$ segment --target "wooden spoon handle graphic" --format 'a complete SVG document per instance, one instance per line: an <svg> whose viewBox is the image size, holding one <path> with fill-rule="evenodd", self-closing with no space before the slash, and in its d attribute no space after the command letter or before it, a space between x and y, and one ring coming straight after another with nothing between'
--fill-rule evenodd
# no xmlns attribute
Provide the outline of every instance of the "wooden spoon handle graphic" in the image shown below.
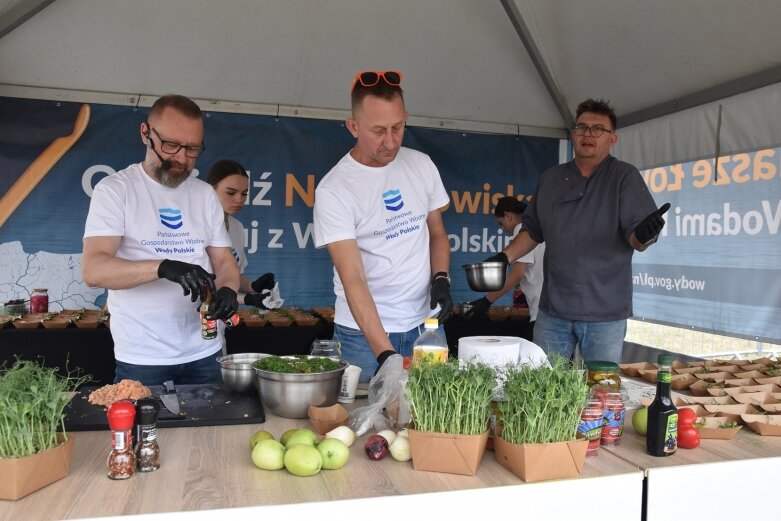
<svg viewBox="0 0 781 521"><path fill-rule="evenodd" d="M90 115L90 106L84 103L78 112L72 133L67 136L58 137L35 159L0 199L0 226L1 228L9 217L57 162L78 140L86 129Z"/></svg>

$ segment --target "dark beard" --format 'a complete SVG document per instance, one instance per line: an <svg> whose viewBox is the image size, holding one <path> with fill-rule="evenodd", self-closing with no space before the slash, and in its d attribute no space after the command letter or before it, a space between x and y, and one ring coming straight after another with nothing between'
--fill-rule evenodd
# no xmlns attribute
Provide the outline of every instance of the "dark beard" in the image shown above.
<svg viewBox="0 0 781 521"><path fill-rule="evenodd" d="M177 188L181 184L189 177L190 173L188 170L179 175L175 175L171 174L166 170L165 170L160 166L155 167L155 176L158 181L163 185L167 187L173 188Z"/></svg>

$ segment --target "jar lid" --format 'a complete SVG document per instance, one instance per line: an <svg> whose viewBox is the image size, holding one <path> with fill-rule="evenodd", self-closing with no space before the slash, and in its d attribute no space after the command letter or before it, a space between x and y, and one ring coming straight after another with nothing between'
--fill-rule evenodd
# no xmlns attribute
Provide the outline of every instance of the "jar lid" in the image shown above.
<svg viewBox="0 0 781 521"><path fill-rule="evenodd" d="M617 371L619 367L617 363L606 361L591 361L586 363L586 367L590 370L601 371Z"/></svg>
<svg viewBox="0 0 781 521"><path fill-rule="evenodd" d="M47 288L33 288L32 291L35 292L46 292L48 291Z"/></svg>
<svg viewBox="0 0 781 521"><path fill-rule="evenodd" d="M671 355L659 355L658 358L658 363L661 365L671 365L673 360L673 356Z"/></svg>

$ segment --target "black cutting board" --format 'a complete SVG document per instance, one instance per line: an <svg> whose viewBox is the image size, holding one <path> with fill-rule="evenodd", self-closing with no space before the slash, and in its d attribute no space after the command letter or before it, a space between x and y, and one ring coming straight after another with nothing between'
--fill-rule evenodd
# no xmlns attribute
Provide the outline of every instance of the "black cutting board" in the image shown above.
<svg viewBox="0 0 781 521"><path fill-rule="evenodd" d="M240 393L234 392L221 385L176 385L181 410L179 415L173 414L160 403L160 413L157 427L184 427L257 423L265 423L265 414L257 392L249 393ZM88 403L88 395L99 386L83 386L65 409L65 428L69 431L109 430L105 407ZM153 396L157 398L163 391L162 386L149 386Z"/></svg>

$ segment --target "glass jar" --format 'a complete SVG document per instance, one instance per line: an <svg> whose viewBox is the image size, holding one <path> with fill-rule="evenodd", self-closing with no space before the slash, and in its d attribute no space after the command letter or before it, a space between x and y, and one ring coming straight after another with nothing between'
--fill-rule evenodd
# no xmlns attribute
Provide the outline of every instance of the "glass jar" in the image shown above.
<svg viewBox="0 0 781 521"><path fill-rule="evenodd" d="M587 370L587 383L589 387L598 386L602 389L611 392L620 392L621 382L618 364L613 362L601 361L591 361L586 364Z"/></svg>
<svg viewBox="0 0 781 521"><path fill-rule="evenodd" d="M47 289L43 288L37 288L33 289L30 297L30 313L48 313L48 293Z"/></svg>
<svg viewBox="0 0 781 521"><path fill-rule="evenodd" d="M609 392L605 394L603 427L601 433L601 444L614 446L620 444L623 428L625 413L625 407L620 392Z"/></svg>
<svg viewBox="0 0 781 521"><path fill-rule="evenodd" d="M340 342L332 340L315 340L312 345L310 352L310 356L321 356L336 359L341 359L341 346Z"/></svg>

